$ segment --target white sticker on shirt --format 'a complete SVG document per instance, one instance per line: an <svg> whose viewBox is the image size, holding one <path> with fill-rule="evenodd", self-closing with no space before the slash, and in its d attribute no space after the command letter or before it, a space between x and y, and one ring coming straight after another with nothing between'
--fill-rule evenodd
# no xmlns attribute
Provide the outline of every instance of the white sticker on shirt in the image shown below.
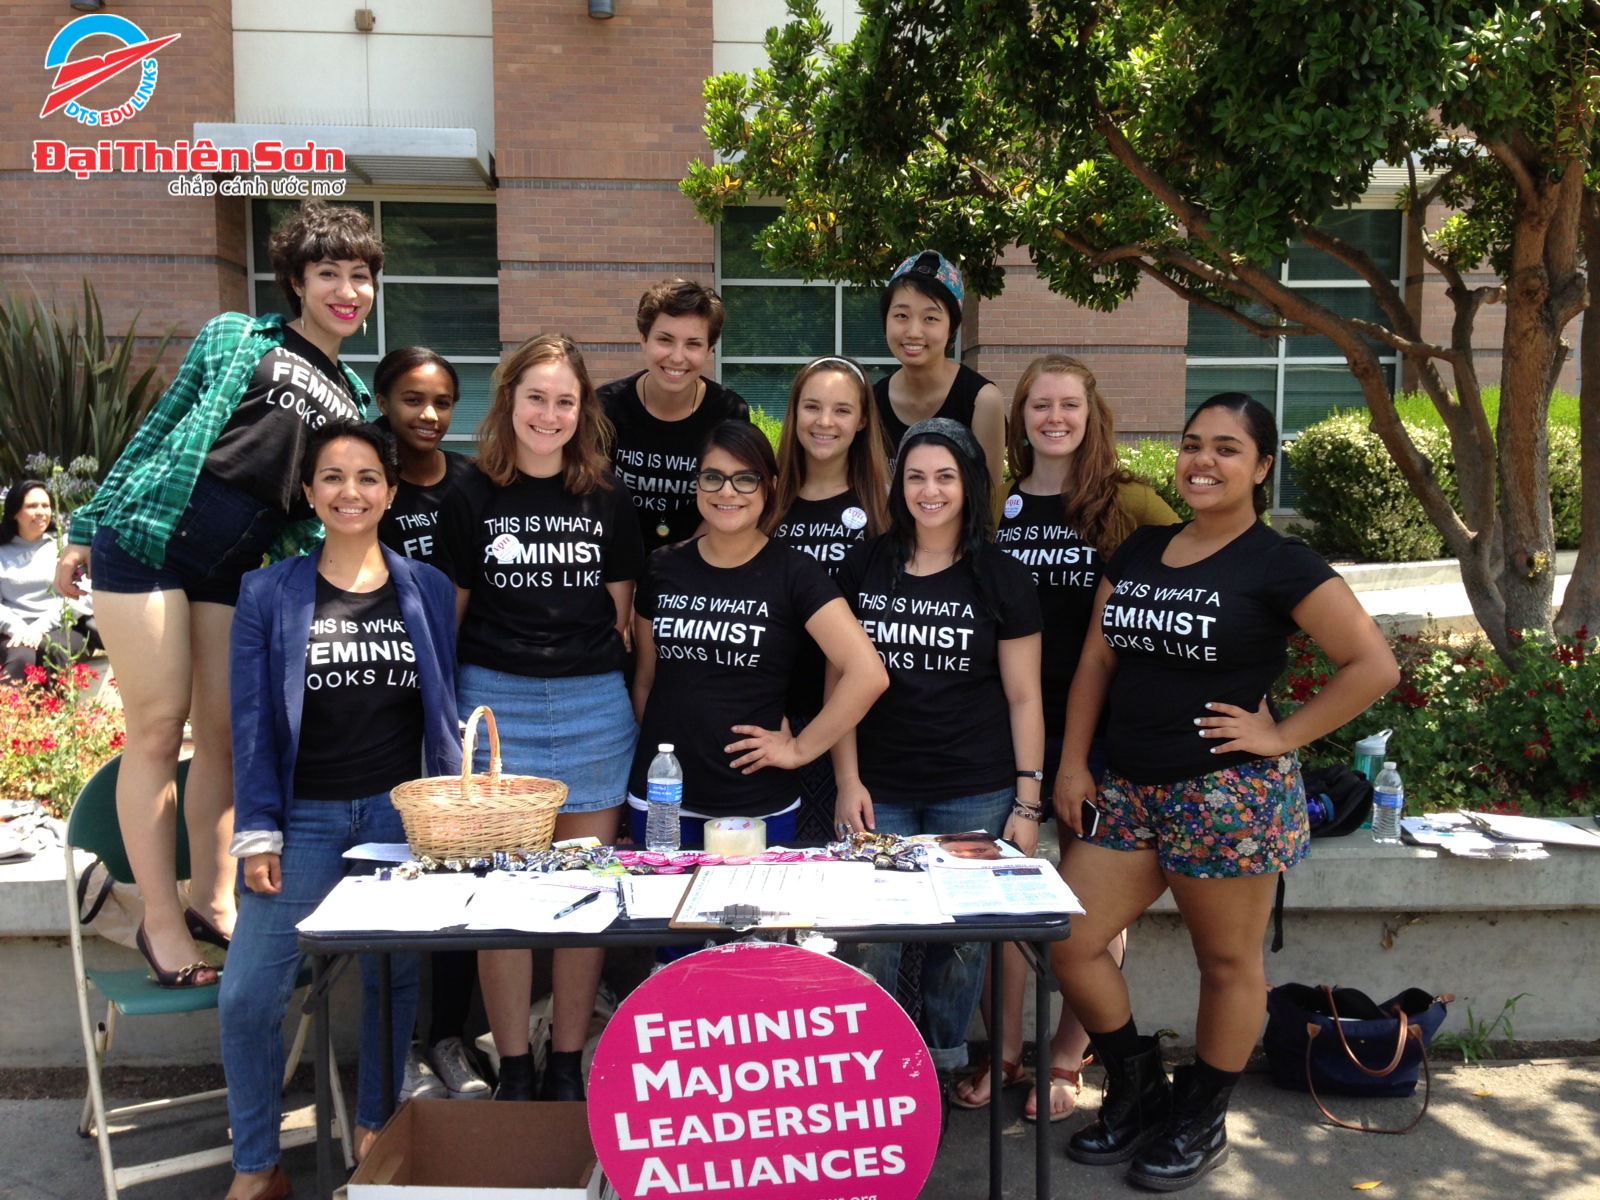
<svg viewBox="0 0 1600 1200"><path fill-rule="evenodd" d="M1022 512L1024 501L1020 494L1013 493L1006 498L1003 510L1005 518L1014 519Z"/></svg>
<svg viewBox="0 0 1600 1200"><path fill-rule="evenodd" d="M519 539L513 534L505 533L496 538L490 545L490 551L499 563L506 564L516 562L520 556L521 544Z"/></svg>
<svg viewBox="0 0 1600 1200"><path fill-rule="evenodd" d="M841 515L841 521L849 530L858 530L865 527L868 520L867 515L861 507L852 506L845 509Z"/></svg>

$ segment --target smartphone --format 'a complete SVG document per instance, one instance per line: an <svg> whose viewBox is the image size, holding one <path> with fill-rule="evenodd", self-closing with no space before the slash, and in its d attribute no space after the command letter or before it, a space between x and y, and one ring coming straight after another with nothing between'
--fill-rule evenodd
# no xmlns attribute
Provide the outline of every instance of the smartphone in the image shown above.
<svg viewBox="0 0 1600 1200"><path fill-rule="evenodd" d="M1101 818L1101 811L1092 801L1085 801L1083 805L1083 818L1084 830L1081 836L1085 838L1093 838L1097 833Z"/></svg>

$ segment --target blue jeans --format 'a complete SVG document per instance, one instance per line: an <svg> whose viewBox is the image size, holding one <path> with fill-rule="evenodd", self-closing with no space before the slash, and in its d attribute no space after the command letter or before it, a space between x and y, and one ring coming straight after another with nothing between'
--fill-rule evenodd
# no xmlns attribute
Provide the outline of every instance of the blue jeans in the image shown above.
<svg viewBox="0 0 1600 1200"><path fill-rule="evenodd" d="M955 1070L967 1065L966 1035L981 995L988 954L988 943L939 943L927 943L922 974L922 1032L936 1070ZM874 799L875 831L901 835L950 833L981 829L998 836L1009 818L1016 795L1014 787L995 792L944 801L918 804ZM895 995L902 947L899 943L868 943L860 945L857 961L890 995Z"/></svg>
<svg viewBox="0 0 1600 1200"><path fill-rule="evenodd" d="M219 994L221 1040L234 1145L232 1166L241 1173L265 1172L278 1162L285 1052L281 1027L299 968L296 925L310 914L347 872L342 852L362 842L405 842L404 828L386 793L353 801L291 801L281 863L282 892L274 896L244 890ZM358 1123L365 1128L380 1129L384 1122L377 957L364 954L361 959L363 989L358 1086ZM392 955L393 1054L395 1087L400 1087L417 1005L418 957L412 953Z"/></svg>

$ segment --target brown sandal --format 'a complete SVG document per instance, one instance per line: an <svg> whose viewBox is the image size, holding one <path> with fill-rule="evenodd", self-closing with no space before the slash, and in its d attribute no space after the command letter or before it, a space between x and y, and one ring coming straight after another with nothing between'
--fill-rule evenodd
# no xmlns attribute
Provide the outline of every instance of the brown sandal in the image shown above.
<svg viewBox="0 0 1600 1200"><path fill-rule="evenodd" d="M987 1081L991 1076L992 1059L986 1058L975 1066L972 1073L951 1088L950 1102L957 1107L972 1110L981 1109L989 1106L992 1096L981 1101L963 1098L962 1087L966 1088L969 1097L974 1086L981 1080ZM1002 1060L1002 1088L1034 1083L1033 1073L1020 1064Z"/></svg>
<svg viewBox="0 0 1600 1200"><path fill-rule="evenodd" d="M1068 1119L1076 1109L1076 1096L1081 1093L1082 1087L1081 1072L1094 1059L1091 1054L1085 1058L1082 1065L1076 1070L1054 1067L1050 1067L1050 1095L1052 1103L1049 1121L1053 1123ZM1074 1106L1063 1112L1055 1112L1053 1104L1054 1088L1059 1083L1070 1085L1073 1090ZM1038 1122L1038 1111L1030 1112L1025 1107L1022 1115L1025 1120Z"/></svg>

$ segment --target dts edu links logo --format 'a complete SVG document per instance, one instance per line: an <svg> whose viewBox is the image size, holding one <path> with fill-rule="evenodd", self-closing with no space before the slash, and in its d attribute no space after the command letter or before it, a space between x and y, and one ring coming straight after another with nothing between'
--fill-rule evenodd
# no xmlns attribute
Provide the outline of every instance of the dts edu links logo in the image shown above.
<svg viewBox="0 0 1600 1200"><path fill-rule="evenodd" d="M66 115L84 125L101 127L120 124L143 110L153 94L158 74L155 53L179 38L181 33L150 40L138 26L123 17L101 13L79 17L62 28L49 45L44 66L57 72L39 116L43 118L63 109ZM77 102L79 97L136 66L140 77L130 97L118 106L104 109L87 108ZM71 55L86 39L106 35L123 44L123 48L102 54L71 59Z"/></svg>

